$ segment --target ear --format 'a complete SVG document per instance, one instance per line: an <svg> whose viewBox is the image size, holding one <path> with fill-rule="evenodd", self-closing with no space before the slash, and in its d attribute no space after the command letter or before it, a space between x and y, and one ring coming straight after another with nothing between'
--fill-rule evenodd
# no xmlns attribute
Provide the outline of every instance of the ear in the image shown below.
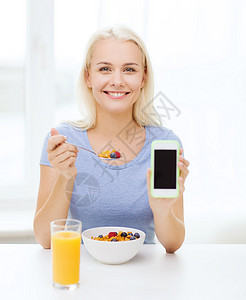
<svg viewBox="0 0 246 300"><path fill-rule="evenodd" d="M86 66L84 73L84 75L85 81L88 87L91 88L92 86L90 80L89 72L87 67Z"/></svg>
<svg viewBox="0 0 246 300"><path fill-rule="evenodd" d="M141 84L141 88L143 88L147 77L147 70L145 66L144 71L144 72Z"/></svg>

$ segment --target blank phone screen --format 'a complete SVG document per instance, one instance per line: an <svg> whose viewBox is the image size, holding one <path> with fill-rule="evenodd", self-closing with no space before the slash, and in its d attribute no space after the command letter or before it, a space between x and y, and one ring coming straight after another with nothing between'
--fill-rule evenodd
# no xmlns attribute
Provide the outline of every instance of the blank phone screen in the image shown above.
<svg viewBox="0 0 246 300"><path fill-rule="evenodd" d="M159 189L176 189L176 170L177 172L176 160L177 150L155 150L154 157L154 188Z"/></svg>

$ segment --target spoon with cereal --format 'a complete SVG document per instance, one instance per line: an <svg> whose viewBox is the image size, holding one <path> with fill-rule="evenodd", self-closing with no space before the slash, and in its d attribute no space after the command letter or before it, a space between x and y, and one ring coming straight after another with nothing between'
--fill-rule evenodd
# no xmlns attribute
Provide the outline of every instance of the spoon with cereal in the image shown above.
<svg viewBox="0 0 246 300"><path fill-rule="evenodd" d="M64 142L71 145L72 145L77 148L79 148L90 152L94 154L102 159L117 159L121 157L121 156L120 152L116 151L115 149L111 151L107 150L108 151L103 151L98 155L93 151L82 147L71 143L66 141Z"/></svg>

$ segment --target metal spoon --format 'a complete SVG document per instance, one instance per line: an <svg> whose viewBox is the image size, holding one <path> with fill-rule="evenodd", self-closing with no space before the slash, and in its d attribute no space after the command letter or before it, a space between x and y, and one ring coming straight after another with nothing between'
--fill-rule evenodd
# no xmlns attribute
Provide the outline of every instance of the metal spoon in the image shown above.
<svg viewBox="0 0 246 300"><path fill-rule="evenodd" d="M69 142L65 141L65 143L69 144L77 148L79 148L90 152L94 154L101 159L108 160L119 159L117 158L113 158L109 157L111 158L106 158L98 156L94 151L87 149L77 145L73 144Z"/></svg>

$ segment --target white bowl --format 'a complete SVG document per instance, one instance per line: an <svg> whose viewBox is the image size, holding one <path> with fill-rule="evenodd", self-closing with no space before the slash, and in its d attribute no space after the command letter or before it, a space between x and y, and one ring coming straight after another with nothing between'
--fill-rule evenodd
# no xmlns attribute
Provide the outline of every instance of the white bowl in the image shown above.
<svg viewBox="0 0 246 300"><path fill-rule="evenodd" d="M122 227L97 227L86 230L82 232L82 238L86 248L91 255L96 259L101 262L107 264L121 264L126 262L133 258L137 253L141 247L144 242L146 236L144 232L140 230L132 228ZM107 241L100 241L91 239L92 236L97 238L101 234L104 236L111 232L115 232L122 231L126 232L131 231L133 234L137 232L140 234L140 238L134 240L128 241L111 242Z"/></svg>

